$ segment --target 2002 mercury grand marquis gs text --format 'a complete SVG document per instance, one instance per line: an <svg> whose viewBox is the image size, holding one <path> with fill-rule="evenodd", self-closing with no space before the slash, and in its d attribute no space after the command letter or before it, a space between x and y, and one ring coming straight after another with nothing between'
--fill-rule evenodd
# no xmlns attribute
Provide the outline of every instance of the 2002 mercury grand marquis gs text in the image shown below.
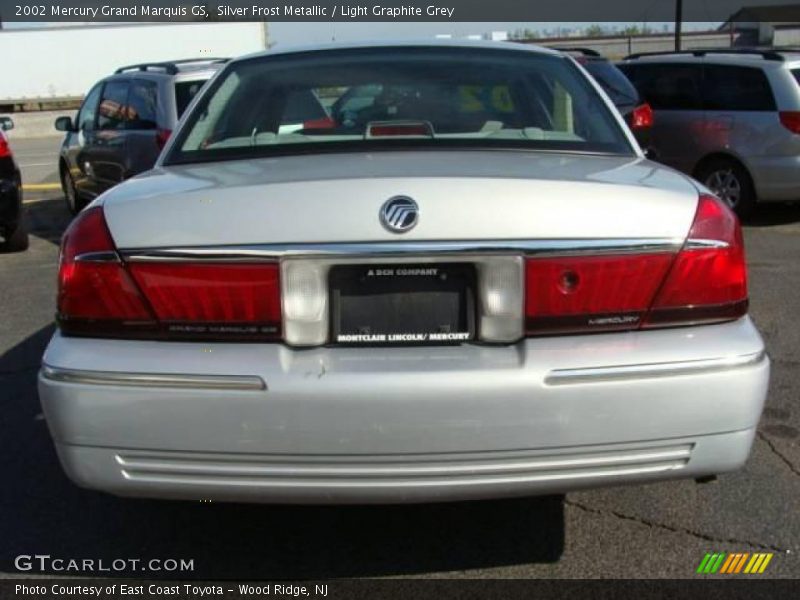
<svg viewBox="0 0 800 600"><path fill-rule="evenodd" d="M62 465L76 484L120 495L267 502L411 502L558 493L582 487L703 476L740 468L747 459L767 390L769 363L760 337L748 315L745 258L739 222L726 206L690 178L646 160L608 98L572 58L547 50L488 43L337 46L267 53L233 60L206 86L153 169L101 195L75 219L64 236L60 261L57 330L44 356L39 385L43 405Z"/></svg>

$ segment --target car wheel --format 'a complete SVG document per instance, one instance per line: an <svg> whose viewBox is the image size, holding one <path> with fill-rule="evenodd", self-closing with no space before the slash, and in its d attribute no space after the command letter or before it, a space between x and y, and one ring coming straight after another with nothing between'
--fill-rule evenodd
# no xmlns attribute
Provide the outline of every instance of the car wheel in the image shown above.
<svg viewBox="0 0 800 600"><path fill-rule="evenodd" d="M77 214L83 207L82 202L79 198L75 187L73 178L67 169L61 169L61 184L67 206L71 214Z"/></svg>
<svg viewBox="0 0 800 600"><path fill-rule="evenodd" d="M27 229L24 220L21 219L12 232L7 232L5 240L0 246L0 250L7 252L18 252L26 250L29 246L29 238Z"/></svg>
<svg viewBox="0 0 800 600"><path fill-rule="evenodd" d="M734 160L721 158L712 160L700 168L697 178L735 211L740 218L750 217L756 209L756 198L754 186L751 178L746 169Z"/></svg>

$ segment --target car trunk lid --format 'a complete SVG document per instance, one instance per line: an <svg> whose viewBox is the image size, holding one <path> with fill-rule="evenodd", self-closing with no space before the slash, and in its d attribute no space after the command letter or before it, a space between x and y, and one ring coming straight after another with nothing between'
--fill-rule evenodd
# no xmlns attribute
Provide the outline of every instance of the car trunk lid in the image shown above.
<svg viewBox="0 0 800 600"><path fill-rule="evenodd" d="M503 151L477 152L442 152L329 154L195 164L155 169L104 195L104 210L114 240L120 249L257 244L471 240L491 239L684 238L696 210L698 191L685 176L640 158ZM419 206L419 225L401 235L386 230L378 215L388 198L399 195L412 197Z"/></svg>

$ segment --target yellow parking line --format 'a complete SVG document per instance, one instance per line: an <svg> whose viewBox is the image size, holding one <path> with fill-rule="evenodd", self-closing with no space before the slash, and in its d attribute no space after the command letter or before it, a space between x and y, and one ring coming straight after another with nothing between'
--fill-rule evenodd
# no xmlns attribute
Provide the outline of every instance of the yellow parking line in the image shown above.
<svg viewBox="0 0 800 600"><path fill-rule="evenodd" d="M27 198L23 199L23 205L25 205L54 200L53 199L53 197L43 197L39 198Z"/></svg>
<svg viewBox="0 0 800 600"><path fill-rule="evenodd" d="M58 183L43 183L41 184L23 184L22 188L24 192L25 191L45 191L60 190L62 186Z"/></svg>

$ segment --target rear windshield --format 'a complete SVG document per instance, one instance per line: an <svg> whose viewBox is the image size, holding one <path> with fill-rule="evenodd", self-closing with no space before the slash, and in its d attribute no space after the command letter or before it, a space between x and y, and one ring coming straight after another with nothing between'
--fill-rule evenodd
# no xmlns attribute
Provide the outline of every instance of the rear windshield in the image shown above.
<svg viewBox="0 0 800 600"><path fill-rule="evenodd" d="M384 48L316 52L257 58L230 64L200 101L180 131L166 164L292 153L375 148L380 146L425 147L460 146L490 148L504 147L632 154L632 147L608 107L577 68L565 57L504 50L429 48Z"/></svg>
<svg viewBox="0 0 800 600"><path fill-rule="evenodd" d="M623 73L614 65L608 62L599 60L587 60L583 65L587 70L597 81L607 94L615 105L619 107L634 107L639 104L639 95L636 89ZM577 62L581 62L580 57Z"/></svg>
<svg viewBox="0 0 800 600"><path fill-rule="evenodd" d="M800 85L800 69L794 69L791 71L799 85Z"/></svg>
<svg viewBox="0 0 800 600"><path fill-rule="evenodd" d="M180 118L187 107L196 94L197 94L206 82L208 80L202 79L204 80L186 81L180 81L175 83L175 88L177 115Z"/></svg>

